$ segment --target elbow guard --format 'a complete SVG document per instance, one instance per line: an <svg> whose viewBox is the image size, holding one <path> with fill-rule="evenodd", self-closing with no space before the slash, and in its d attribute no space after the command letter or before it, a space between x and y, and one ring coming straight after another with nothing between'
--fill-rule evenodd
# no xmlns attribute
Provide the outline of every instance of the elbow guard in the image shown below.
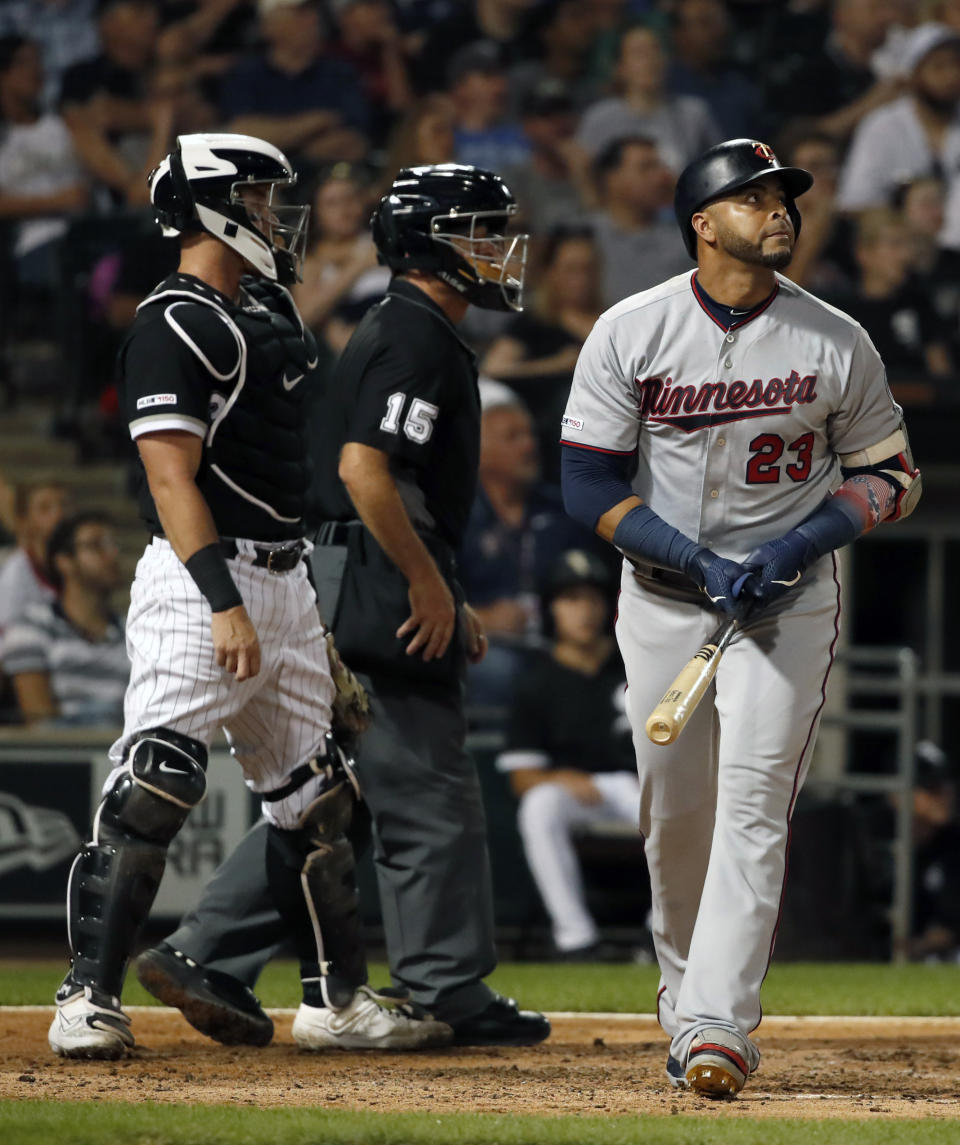
<svg viewBox="0 0 960 1145"><path fill-rule="evenodd" d="M919 469L915 466L904 425L902 421L899 429L875 445L853 453L839 455L844 478L863 474L876 476L885 480L893 487L895 498L893 509L884 519L894 521L909 516L919 501L922 491L922 482Z"/></svg>

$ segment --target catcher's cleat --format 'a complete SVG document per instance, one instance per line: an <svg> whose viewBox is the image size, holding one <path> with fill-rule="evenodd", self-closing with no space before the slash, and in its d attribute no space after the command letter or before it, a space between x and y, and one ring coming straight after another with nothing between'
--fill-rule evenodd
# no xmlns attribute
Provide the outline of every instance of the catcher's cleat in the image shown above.
<svg viewBox="0 0 960 1145"><path fill-rule="evenodd" d="M371 1049L392 1050L414 1050L447 1045L452 1041L453 1032L450 1026L437 1020L420 1006L391 990L377 992L367 986L360 986L347 1006L339 1009L301 1004L294 1020L292 1031L294 1041L303 1049L314 1050L337 1048L349 1050Z"/></svg>
<svg viewBox="0 0 960 1145"><path fill-rule="evenodd" d="M130 1018L121 1010L119 998L104 993L92 986L75 983L69 973L56 993L57 1009L48 1034L49 1045L54 1052L62 1057L107 1060L116 1060L124 1057L136 1043L130 1028Z"/></svg>
<svg viewBox="0 0 960 1145"><path fill-rule="evenodd" d="M265 1046L271 1041L274 1031L273 1022L263 1010L253 992L237 978L201 965L164 942L141 954L136 966L137 978L147 991L169 1006L179 1009L187 1021L201 1033L225 1045L240 1045Z"/></svg>
<svg viewBox="0 0 960 1145"><path fill-rule="evenodd" d="M725 1028L708 1028L700 1031L694 1038L687 1056L685 1076L690 1088L696 1093L709 1098L719 1099L735 1097L742 1089L755 1064L750 1063L750 1047L743 1037Z"/></svg>

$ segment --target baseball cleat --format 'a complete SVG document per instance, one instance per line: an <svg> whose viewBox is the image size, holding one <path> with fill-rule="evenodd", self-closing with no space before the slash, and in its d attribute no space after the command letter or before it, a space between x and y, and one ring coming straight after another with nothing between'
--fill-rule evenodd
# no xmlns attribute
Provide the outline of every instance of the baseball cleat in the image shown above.
<svg viewBox="0 0 960 1145"><path fill-rule="evenodd" d="M142 953L136 965L137 978L147 991L167 1005L179 1009L187 1021L198 1031L222 1044L264 1046L270 1042L274 1031L273 1022L263 1010L256 996L244 983L230 975L206 967L164 942Z"/></svg>
<svg viewBox="0 0 960 1145"><path fill-rule="evenodd" d="M421 1007L389 991L377 992L367 986L360 986L348 1006L338 1009L301 1004L294 1020L292 1031L294 1041L303 1049L314 1050L337 1048L348 1050L374 1049L389 1050L413 1050L451 1044L453 1032L450 1026L437 1020Z"/></svg>
<svg viewBox="0 0 960 1145"><path fill-rule="evenodd" d="M667 1078L671 1086L676 1089L689 1089L689 1084L684 1069L681 1063L671 1055L668 1055L665 1070Z"/></svg>
<svg viewBox="0 0 960 1145"><path fill-rule="evenodd" d="M477 1014L451 1023L453 1027L453 1045L460 1046L520 1047L536 1045L545 1040L551 1033L550 1021L540 1012L520 1010L516 1001L496 994L484 1009Z"/></svg>
<svg viewBox="0 0 960 1145"><path fill-rule="evenodd" d="M48 1034L49 1045L54 1052L62 1057L107 1060L116 1060L124 1057L136 1043L130 1028L130 1018L121 1010L119 998L107 994L92 986L75 983L68 974L56 995L57 1009Z"/></svg>
<svg viewBox="0 0 960 1145"><path fill-rule="evenodd" d="M685 1076L690 1088L696 1093L709 1098L719 1099L735 1097L742 1089L751 1071L748 1045L741 1036L729 1030L721 1028L707 1028L699 1032L694 1038L687 1056Z"/></svg>

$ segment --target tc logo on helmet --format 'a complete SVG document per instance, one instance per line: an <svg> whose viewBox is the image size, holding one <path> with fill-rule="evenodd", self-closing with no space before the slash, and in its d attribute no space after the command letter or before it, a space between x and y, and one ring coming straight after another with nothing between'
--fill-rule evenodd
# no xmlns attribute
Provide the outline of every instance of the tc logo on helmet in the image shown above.
<svg viewBox="0 0 960 1145"><path fill-rule="evenodd" d="M778 162L777 157L770 146L761 142L755 142L754 149L755 154L769 162Z"/></svg>

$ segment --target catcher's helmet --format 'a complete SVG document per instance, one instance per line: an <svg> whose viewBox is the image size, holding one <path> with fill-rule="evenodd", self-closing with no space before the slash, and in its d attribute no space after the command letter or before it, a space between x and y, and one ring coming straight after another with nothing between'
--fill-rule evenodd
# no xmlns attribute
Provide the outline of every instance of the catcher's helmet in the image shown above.
<svg viewBox="0 0 960 1145"><path fill-rule="evenodd" d="M696 235L691 225L692 216L710 202L726 195L765 175L776 174L782 181L788 196L787 209L796 233L800 233L801 219L794 200L809 189L814 177L804 169L782 166L770 146L757 140L741 138L724 142L711 148L687 166L679 176L675 193L675 212L688 253L696 260Z"/></svg>
<svg viewBox="0 0 960 1145"><path fill-rule="evenodd" d="M401 169L371 217L371 231L381 262L398 272L418 270L438 276L476 306L497 310L521 310L528 235L506 235L509 218L517 212L516 201L503 180L493 172L466 165L444 164Z"/></svg>
<svg viewBox="0 0 960 1145"><path fill-rule="evenodd" d="M254 137L237 134L191 134L177 137L176 147L149 176L150 195L156 219L167 237L204 230L241 254L258 274L287 286L297 280L306 239L306 228L309 206L275 206L272 201L275 186L293 185L298 179L288 159L275 146ZM268 188L268 206L259 214L252 215L240 192L250 185Z"/></svg>

